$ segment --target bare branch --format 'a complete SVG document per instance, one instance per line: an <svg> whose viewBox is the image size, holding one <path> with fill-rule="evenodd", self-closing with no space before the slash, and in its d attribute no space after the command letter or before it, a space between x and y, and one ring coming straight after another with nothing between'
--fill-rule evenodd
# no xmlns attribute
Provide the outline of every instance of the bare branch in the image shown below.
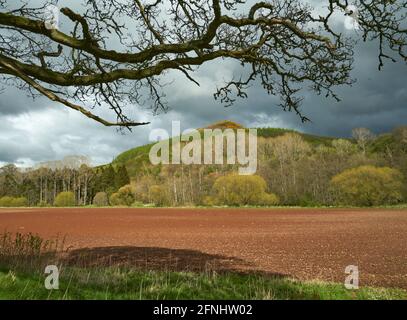
<svg viewBox="0 0 407 320"><path fill-rule="evenodd" d="M236 77L218 89L214 96L227 106L232 105L237 98L248 98L248 88L253 84L258 84L270 95L279 96L283 110L296 112L302 121L308 120L300 110L302 99L299 95L302 88L306 87L315 92L339 100L334 90L337 86L354 83L351 77L355 39L346 36L331 21L335 13L354 16L356 12L350 12L348 0L326 0L326 14L315 16L315 10L301 0L280 0L255 2L244 10L245 0L170 0L166 1L120 0L81 0L81 9L61 8L60 19L65 19L63 29L48 28L43 14L50 2L46 1L39 7L31 7L27 1L15 0L13 4L0 0L0 73L8 84L11 78L17 86L29 91L33 96L40 94L80 112L106 125L131 126L144 124L129 120L122 106L129 105L141 106L148 103L155 114L168 109L160 76L169 71L180 71L190 81L199 86L193 75L194 69L210 61L220 59L235 60L243 66L243 73L250 69L249 74ZM378 45L379 70L383 67L385 61L407 60L405 51L407 43L406 34L407 3L401 0L379 0L375 1L353 0L358 11L357 20L362 41L376 41ZM106 104L116 115L118 123L111 123L99 118L80 106L90 96L94 98L92 109Z"/></svg>

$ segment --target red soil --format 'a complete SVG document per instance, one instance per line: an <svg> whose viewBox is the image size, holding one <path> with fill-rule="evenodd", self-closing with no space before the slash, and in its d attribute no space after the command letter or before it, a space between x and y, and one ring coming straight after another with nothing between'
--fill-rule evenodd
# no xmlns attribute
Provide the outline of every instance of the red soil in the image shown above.
<svg viewBox="0 0 407 320"><path fill-rule="evenodd" d="M347 265L358 265L360 275L360 285L388 286L407 288L407 210L390 210L374 209L370 210L284 209L134 209L40 209L0 209L0 234L4 230L15 232L34 232L45 238L53 238L58 234L66 237L66 244L72 247L71 259L75 259L75 254L91 257L87 264L105 261L122 264L124 260L149 268L185 269L252 270L275 274L281 274L302 279L316 279L343 282L346 276L344 270Z"/></svg>

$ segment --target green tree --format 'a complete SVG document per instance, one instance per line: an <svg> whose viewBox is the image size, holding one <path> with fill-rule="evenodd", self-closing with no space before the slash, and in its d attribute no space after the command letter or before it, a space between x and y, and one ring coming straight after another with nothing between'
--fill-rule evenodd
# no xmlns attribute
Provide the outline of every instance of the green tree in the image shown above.
<svg viewBox="0 0 407 320"><path fill-rule="evenodd" d="M0 174L2 177L2 184L0 190L0 195L12 196L16 196L18 195L18 191L20 184L18 180L19 180L19 176L20 174L17 168L14 164L8 164L0 168Z"/></svg>
<svg viewBox="0 0 407 320"><path fill-rule="evenodd" d="M115 183L115 176L116 174L112 165L110 165L102 171L102 181L103 191L110 193L116 190Z"/></svg>
<svg viewBox="0 0 407 320"><path fill-rule="evenodd" d="M126 168L126 166L122 165L120 166L119 166L116 174L115 175L115 183L116 189L118 189L126 185L130 184L130 180L128 172Z"/></svg>
<svg viewBox="0 0 407 320"><path fill-rule="evenodd" d="M232 174L218 178L215 182L213 188L213 193L215 198L215 202L219 204L232 205L268 205L272 204L274 205L278 203L278 198L274 195L267 196L266 189L266 182L262 177L255 175L248 176Z"/></svg>
<svg viewBox="0 0 407 320"><path fill-rule="evenodd" d="M62 192L58 194L55 200L54 205L58 207L70 207L75 206L75 196L73 192Z"/></svg>
<svg viewBox="0 0 407 320"><path fill-rule="evenodd" d="M402 200L403 182L403 176L398 170L387 167L378 167L367 165L345 170L341 173L333 177L331 181L331 185L337 196L338 202L345 205L370 206L392 204L398 203Z"/></svg>

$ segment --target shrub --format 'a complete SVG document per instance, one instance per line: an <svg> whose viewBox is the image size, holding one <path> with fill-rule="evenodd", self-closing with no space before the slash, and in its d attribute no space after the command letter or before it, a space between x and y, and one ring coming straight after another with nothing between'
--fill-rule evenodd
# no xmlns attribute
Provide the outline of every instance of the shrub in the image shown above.
<svg viewBox="0 0 407 320"><path fill-rule="evenodd" d="M5 196L0 199L0 207L10 207L12 206L13 198L8 196Z"/></svg>
<svg viewBox="0 0 407 320"><path fill-rule="evenodd" d="M109 205L109 201L108 196L105 192L98 192L94 197L92 202L94 205L104 207L102 206L107 206Z"/></svg>
<svg viewBox="0 0 407 320"><path fill-rule="evenodd" d="M54 205L58 207L70 207L75 206L75 196L73 192L60 192L55 199Z"/></svg>
<svg viewBox="0 0 407 320"><path fill-rule="evenodd" d="M274 206L279 204L279 199L277 195L270 193L263 193L263 194L259 200L259 205L270 206Z"/></svg>
<svg viewBox="0 0 407 320"><path fill-rule="evenodd" d="M204 204L202 205L209 206L213 206L217 203L214 202L216 202L214 198L215 197L207 196L205 198L204 196L202 203Z"/></svg>
<svg viewBox="0 0 407 320"><path fill-rule="evenodd" d="M161 206L168 205L169 203L169 198L167 190L165 187L157 185L154 185L149 188L149 193L151 201L157 206Z"/></svg>
<svg viewBox="0 0 407 320"><path fill-rule="evenodd" d="M24 197L20 197L16 198L8 196L7 196L0 198L0 207L23 207L28 206L28 202L26 198Z"/></svg>
<svg viewBox="0 0 407 320"><path fill-rule="evenodd" d="M110 205L114 206L118 206L123 205L121 202L121 201L120 197L118 193L113 193L109 198Z"/></svg>
<svg viewBox="0 0 407 320"><path fill-rule="evenodd" d="M234 205L238 206L243 205L274 205L278 203L278 199L276 195L266 193L266 182L262 177L254 175L249 176L245 175L230 175L226 176L220 177L215 181L213 188L214 199L217 204L224 205Z"/></svg>
<svg viewBox="0 0 407 320"><path fill-rule="evenodd" d="M131 185L127 185L117 190L119 191L111 195L110 200L110 204L114 206L130 206L134 203L135 199L133 187Z"/></svg>
<svg viewBox="0 0 407 320"><path fill-rule="evenodd" d="M17 198L13 198L11 203L12 207L26 207L28 206L28 202L26 198L24 197L19 197Z"/></svg>
<svg viewBox="0 0 407 320"><path fill-rule="evenodd" d="M331 185L337 196L338 202L345 205L370 206L392 204L398 203L402 200L403 182L403 176L398 170L387 167L362 166L346 170L335 176L331 180Z"/></svg>

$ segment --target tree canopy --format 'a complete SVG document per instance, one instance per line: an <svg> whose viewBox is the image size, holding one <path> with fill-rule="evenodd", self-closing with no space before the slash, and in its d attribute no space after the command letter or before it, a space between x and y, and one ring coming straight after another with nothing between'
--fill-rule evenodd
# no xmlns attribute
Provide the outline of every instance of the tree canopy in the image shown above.
<svg viewBox="0 0 407 320"><path fill-rule="evenodd" d="M355 168L348 169L337 175L332 178L331 183L333 187L338 194L338 197L341 202L346 204L366 206L393 204L401 202L403 197L403 176L398 170L387 167L378 167L366 165Z"/></svg>
<svg viewBox="0 0 407 320"><path fill-rule="evenodd" d="M55 199L54 205L58 207L72 207L76 205L75 200L75 196L73 192L67 191L66 192L62 192L57 195Z"/></svg>
<svg viewBox="0 0 407 320"><path fill-rule="evenodd" d="M170 70L180 72L191 81L199 85L192 74L199 66L209 61L223 58L236 60L242 64L242 77L229 80L216 89L214 96L226 105L232 104L237 97L246 98L248 85L257 80L268 94L279 96L283 109L297 112L303 121L309 120L301 112L299 90L306 85L317 93L338 98L334 91L335 86L352 83L351 76L354 40L335 29L335 14L354 15L348 0L324 0L325 10L314 10L308 1L300 0L280 0L252 2L241 0L198 0L194 1L174 0L165 1L117 0L83 0L59 9L60 25L48 21L53 1L0 0L0 75L2 83L15 85L35 96L43 95L105 125L130 127L147 124L130 118L123 106L149 104L155 113L167 109L161 76ZM402 0L380 0L374 1L356 0L352 3L357 9L358 33L361 39L378 41L379 69L386 59L395 60L397 56L405 61L406 31L403 21L406 16L406 2ZM97 105L107 107L114 112L118 121L112 122L98 116L94 109Z"/></svg>

